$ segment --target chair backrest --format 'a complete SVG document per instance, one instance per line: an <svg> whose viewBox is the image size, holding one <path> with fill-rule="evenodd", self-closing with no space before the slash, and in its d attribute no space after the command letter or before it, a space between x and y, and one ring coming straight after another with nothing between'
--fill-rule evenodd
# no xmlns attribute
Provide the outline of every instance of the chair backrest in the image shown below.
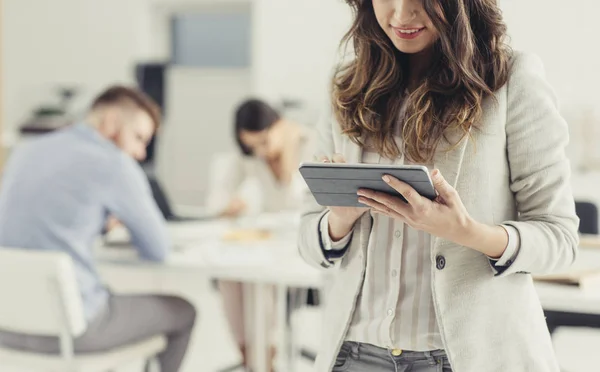
<svg viewBox="0 0 600 372"><path fill-rule="evenodd" d="M8 248L0 247L0 329L11 332L29 334L52 336L63 336L67 333L74 338L80 335L86 330L86 323L81 296L78 287L73 262L66 253Z"/></svg>
<svg viewBox="0 0 600 372"><path fill-rule="evenodd" d="M576 202L576 213L580 219L579 233L583 234L592 234L596 235L599 233L598 210L594 203L586 202Z"/></svg>

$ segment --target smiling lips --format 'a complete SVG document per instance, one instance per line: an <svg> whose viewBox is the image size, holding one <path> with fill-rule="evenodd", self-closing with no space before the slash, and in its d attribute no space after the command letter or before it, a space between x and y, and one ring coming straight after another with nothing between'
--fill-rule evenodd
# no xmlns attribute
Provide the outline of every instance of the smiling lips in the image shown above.
<svg viewBox="0 0 600 372"><path fill-rule="evenodd" d="M392 27L394 32L398 37L402 39L409 40L417 38L425 29L425 27L419 28L402 28Z"/></svg>

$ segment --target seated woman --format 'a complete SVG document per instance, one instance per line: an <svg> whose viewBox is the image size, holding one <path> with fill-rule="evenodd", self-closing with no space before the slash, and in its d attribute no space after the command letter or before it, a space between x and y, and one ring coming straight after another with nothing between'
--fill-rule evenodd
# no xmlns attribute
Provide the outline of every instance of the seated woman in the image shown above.
<svg viewBox="0 0 600 372"><path fill-rule="evenodd" d="M284 119L271 107L263 101L253 99L243 102L236 111L234 133L240 152L222 155L215 159L211 173L211 183L206 206L223 217L238 217L246 214L268 213L295 210L299 207L305 185L298 171L298 165L307 153L310 135L307 128L297 123Z"/></svg>
<svg viewBox="0 0 600 372"><path fill-rule="evenodd" d="M271 107L263 101L252 99L241 104L235 113L235 137L240 153L228 154L217 158L213 165L210 190L208 194L207 207L223 217L236 217L244 215L298 210L306 186L298 170L299 163L305 158L305 154L313 155L310 146L310 131L301 125L283 118ZM248 367L247 332L244 322L244 293L242 284L237 282L221 281L219 285L224 303L227 318L244 359L244 365ZM272 357L275 349L271 349Z"/></svg>

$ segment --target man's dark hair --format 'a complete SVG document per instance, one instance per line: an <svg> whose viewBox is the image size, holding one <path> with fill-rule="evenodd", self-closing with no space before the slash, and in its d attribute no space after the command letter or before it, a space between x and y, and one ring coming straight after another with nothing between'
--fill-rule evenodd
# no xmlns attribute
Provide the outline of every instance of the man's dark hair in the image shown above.
<svg viewBox="0 0 600 372"><path fill-rule="evenodd" d="M276 122L280 120L280 116L278 112L266 103L257 99L252 99L244 102L237 108L235 115L235 138L243 154L247 156L253 155L251 149L248 148L242 143L240 135L242 130L252 132L259 132L268 129Z"/></svg>
<svg viewBox="0 0 600 372"><path fill-rule="evenodd" d="M91 106L92 110L105 106L120 105L132 105L148 114L151 118L154 124L155 130L159 128L161 119L161 112L159 106L147 95L138 89L117 85L110 87L96 97Z"/></svg>

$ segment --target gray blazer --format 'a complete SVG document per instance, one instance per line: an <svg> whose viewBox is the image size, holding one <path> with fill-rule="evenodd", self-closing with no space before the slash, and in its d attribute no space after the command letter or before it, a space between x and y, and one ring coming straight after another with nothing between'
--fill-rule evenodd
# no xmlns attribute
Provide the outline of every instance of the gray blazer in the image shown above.
<svg viewBox="0 0 600 372"><path fill-rule="evenodd" d="M433 300L445 348L454 372L559 371L540 303L530 274L543 274L563 269L571 264L576 256L578 244L578 223L570 183L570 165L565 153L568 137L568 126L559 113L553 91L545 79L543 66L537 57L515 52L508 83L484 103L484 112L481 128L471 130L472 140L465 140L450 152L438 150L433 163L457 190L470 214L478 221L489 225L504 223L514 226L520 234L520 252L511 265L499 272L492 267L485 255L439 238L432 239L431 258L438 262L445 258L445 266L433 264ZM371 232L371 217L366 213L356 224L352 241L343 259L333 264L325 258L320 242L318 223L325 211L308 195L300 233L299 248L305 260L312 265L329 270L333 278L326 299L323 342L316 363L318 372L330 372L351 320L364 276L369 236ZM319 126L319 154L342 153L350 164L361 161L361 149L341 133L338 124L330 117Z"/></svg>

